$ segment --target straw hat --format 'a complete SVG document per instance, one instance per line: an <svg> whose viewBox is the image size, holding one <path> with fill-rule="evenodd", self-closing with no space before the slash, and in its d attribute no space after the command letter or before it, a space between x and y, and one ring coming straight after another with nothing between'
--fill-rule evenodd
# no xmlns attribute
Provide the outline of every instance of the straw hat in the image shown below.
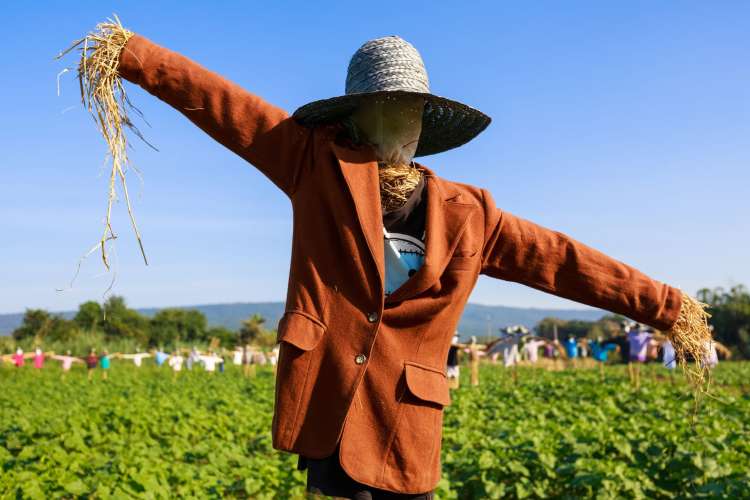
<svg viewBox="0 0 750 500"><path fill-rule="evenodd" d="M422 129L418 147L414 156L424 156L438 153L463 145L475 137L487 127L491 120L487 115L471 107L456 101L430 93L427 73L419 52L408 42L397 36L389 36L371 40L362 45L352 57L348 67L345 89L345 95L314 101L298 108L292 115L298 122L308 127L334 122L349 115L364 97L374 95L419 95L425 98Z"/></svg>

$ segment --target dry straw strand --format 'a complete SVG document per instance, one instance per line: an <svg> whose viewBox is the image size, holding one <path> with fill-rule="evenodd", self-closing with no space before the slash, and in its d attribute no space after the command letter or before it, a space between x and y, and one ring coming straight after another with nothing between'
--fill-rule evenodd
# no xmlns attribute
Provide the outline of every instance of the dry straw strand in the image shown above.
<svg viewBox="0 0 750 500"><path fill-rule="evenodd" d="M681 308L677 319L671 329L667 331L667 335L675 350L675 355L689 382L693 386L696 397L696 409L700 400L700 396L708 392L710 381L710 368L707 361L709 347L712 340L712 335L707 321L711 316L706 310L710 305L701 302L686 293L682 293Z"/></svg>
<svg viewBox="0 0 750 500"><path fill-rule="evenodd" d="M102 259L106 269L110 269L106 248L106 241L117 238L111 226L112 203L117 199L116 184L119 179L126 203L129 216L145 263L148 264L141 237L133 212L128 193L125 174L129 165L127 153L128 142L125 133L125 128L130 130L152 148L132 122L128 114L129 108L142 117L140 111L132 105L125 92L121 78L117 70L121 51L134 33L124 28L118 17L113 14L114 18L98 24L93 32L76 41L67 49L59 54L58 59L77 48L80 52L77 74L82 102L93 118L106 143L112 163L108 188L108 200L103 235L97 246L101 248Z"/></svg>
<svg viewBox="0 0 750 500"><path fill-rule="evenodd" d="M417 168L410 165L402 164L381 164L378 169L379 175L382 208L384 212L392 211L402 207L421 180L422 173Z"/></svg>

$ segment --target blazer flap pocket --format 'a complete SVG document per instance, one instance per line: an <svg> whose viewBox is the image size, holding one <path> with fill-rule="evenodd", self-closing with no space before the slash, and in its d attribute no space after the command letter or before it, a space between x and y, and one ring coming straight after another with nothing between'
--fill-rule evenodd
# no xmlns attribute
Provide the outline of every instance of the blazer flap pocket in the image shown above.
<svg viewBox="0 0 750 500"><path fill-rule="evenodd" d="M326 325L313 316L303 311L299 311L291 310L284 313L279 323L277 335L277 342L287 342L303 350L308 351L314 349L320 341L324 334L326 329Z"/></svg>
<svg viewBox="0 0 750 500"><path fill-rule="evenodd" d="M423 400L437 403L444 406L450 405L451 401L447 379L445 373L439 369L412 362L405 362L405 375L407 387L413 395Z"/></svg>

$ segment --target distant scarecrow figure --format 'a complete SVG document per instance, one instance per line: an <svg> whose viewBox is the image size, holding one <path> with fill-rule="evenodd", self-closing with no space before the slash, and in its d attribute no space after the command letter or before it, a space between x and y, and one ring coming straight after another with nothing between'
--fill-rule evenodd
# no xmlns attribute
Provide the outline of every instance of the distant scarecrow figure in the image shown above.
<svg viewBox="0 0 750 500"><path fill-rule="evenodd" d="M469 344L457 344L457 347L461 348L469 355L470 377L470 382L472 386L478 386L480 382L479 377L479 370L480 360L482 356L486 356L487 345L477 343L476 336L471 336Z"/></svg>
<svg viewBox="0 0 750 500"><path fill-rule="evenodd" d="M565 235L540 226L499 208L488 190L445 179L412 158L440 153L468 143L488 126L491 118L465 104L430 93L427 74L418 50L401 38L392 35L368 41L357 50L348 66L344 95L312 102L291 114L185 57L127 30L117 21L104 24L77 44L83 51L79 72L84 96L107 139L114 160L110 194L117 179L124 180L124 128L130 127L121 78L128 79L169 104L223 145L255 166L289 198L293 211L292 253L285 312L278 326L280 349L272 430L274 448L300 454L299 468L308 467L308 490L334 496L377 495L384 490L409 498L428 498L440 479L443 408L451 403L445 363L459 317L480 274L521 283L552 294L621 314L668 332L678 353L692 350L700 360L709 334L702 305L682 292ZM112 236L109 225L102 243Z"/></svg>
<svg viewBox="0 0 750 500"><path fill-rule="evenodd" d="M470 357L471 377L470 381L472 386L478 386L480 382L479 375L479 366L481 357L486 355L484 351L487 346L483 344L478 344L475 336L471 336L471 341L468 348Z"/></svg>

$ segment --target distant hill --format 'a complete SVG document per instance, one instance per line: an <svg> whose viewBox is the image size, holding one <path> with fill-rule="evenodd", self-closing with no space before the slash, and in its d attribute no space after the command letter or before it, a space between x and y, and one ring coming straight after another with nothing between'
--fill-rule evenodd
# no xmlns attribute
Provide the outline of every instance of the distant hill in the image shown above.
<svg viewBox="0 0 750 500"><path fill-rule="evenodd" d="M521 324L530 328L546 317L554 317L565 320L575 319L593 321L602 317L607 312L596 309L579 310L571 309L552 309L520 308L501 306L492 306L468 303L459 324L459 331L463 339L471 335L487 335L488 329L495 334L499 328L509 325ZM224 326L231 329L238 329L242 320L256 313L264 317L269 328L275 328L284 310L284 302L263 302L261 303L232 303L186 306L179 306L184 309L197 309L206 315L209 325L214 326ZM0 314L0 335L8 335L21 324L23 313ZM160 308L144 308L137 311L150 317ZM73 310L59 313L68 319L74 316Z"/></svg>

